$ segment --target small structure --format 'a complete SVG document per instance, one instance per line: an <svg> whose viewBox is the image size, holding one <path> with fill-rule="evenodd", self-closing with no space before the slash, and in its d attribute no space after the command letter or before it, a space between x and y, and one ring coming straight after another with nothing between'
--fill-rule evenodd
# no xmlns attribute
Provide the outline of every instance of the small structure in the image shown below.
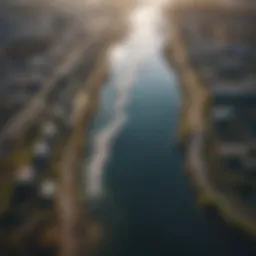
<svg viewBox="0 0 256 256"><path fill-rule="evenodd" d="M54 181L50 180L44 180L40 185L38 190L37 193L37 197L38 197L40 201L40 205L47 208L52 206L52 205L56 190L56 184Z"/></svg>
<svg viewBox="0 0 256 256"><path fill-rule="evenodd" d="M49 145L45 140L38 142L35 146L33 150L33 155L32 160L34 169L40 172L42 172L45 170L46 170L50 163L49 164L51 153L51 149Z"/></svg>
<svg viewBox="0 0 256 256"><path fill-rule="evenodd" d="M15 205L27 202L28 201L33 197L34 193L33 194L34 189L35 171L32 166L25 166L15 172L14 181L14 187L13 194L11 199L11 203Z"/></svg>
<svg viewBox="0 0 256 256"><path fill-rule="evenodd" d="M256 143L254 143L254 145L249 146L247 149L246 154L245 154L243 159L244 161L246 170L249 175L256 176Z"/></svg>
<svg viewBox="0 0 256 256"><path fill-rule="evenodd" d="M49 121L48 121L44 123L42 127L42 132L41 130L42 135L47 141L50 145L52 143L58 132L58 127L53 123L55 122Z"/></svg>

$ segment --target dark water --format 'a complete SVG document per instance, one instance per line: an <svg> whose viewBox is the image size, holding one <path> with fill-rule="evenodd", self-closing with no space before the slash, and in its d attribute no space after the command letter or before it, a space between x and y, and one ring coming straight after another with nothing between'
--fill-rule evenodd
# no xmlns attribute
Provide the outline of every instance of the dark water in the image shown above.
<svg viewBox="0 0 256 256"><path fill-rule="evenodd" d="M111 157L105 169L105 182L112 195L117 206L123 215L123 219L119 224L118 232L109 255L185 255L193 254L202 255L242 255L255 255L256 250L252 242L233 232L217 219L206 215L196 207L193 194L186 178L183 174L183 162L175 144L177 129L177 120L179 112L179 94L172 74L167 72L167 66L161 58L158 56L143 65L135 82L131 100L127 110L129 120L117 137L113 145ZM99 113L97 125L107 123L107 118L110 114L106 102L112 102L105 99L104 106ZM102 97L109 98L114 91L109 83L110 88L104 88Z"/></svg>
<svg viewBox="0 0 256 256"><path fill-rule="evenodd" d="M221 222L219 218L205 213L196 206L195 199L187 178L183 171L183 160L176 146L176 139L178 119L180 108L180 97L177 82L173 73L168 67L161 55L160 50L149 56L139 67L133 86L130 100L126 108L127 121L120 131L116 134L109 153L109 158L103 169L105 187L114 202L120 218L116 226L114 238L107 250L106 255L117 256L168 255L212 255L235 256L256 255L256 246L242 235L233 231ZM102 91L100 108L93 124L92 133L96 134L110 121L115 97L114 76Z"/></svg>

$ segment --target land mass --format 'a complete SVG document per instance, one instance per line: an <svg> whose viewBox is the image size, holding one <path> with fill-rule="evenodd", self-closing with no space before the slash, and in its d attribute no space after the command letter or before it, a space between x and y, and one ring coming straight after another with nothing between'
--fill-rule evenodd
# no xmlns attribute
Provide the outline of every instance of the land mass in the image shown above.
<svg viewBox="0 0 256 256"><path fill-rule="evenodd" d="M180 80L180 88L182 96L182 114L180 119L179 140L184 150L186 170L195 188L199 203L205 206L215 206L226 221L234 226L241 228L256 238L256 203L255 122L256 98L255 75L256 53L255 49L256 39L255 27L256 17L256 6L237 1L220 3L211 1L183 1L182 3L174 5L166 12L171 35L165 49L165 54L171 66L177 70Z"/></svg>
<svg viewBox="0 0 256 256"><path fill-rule="evenodd" d="M107 1L101 5L90 3L66 1L62 5L59 1L54 5L47 1L42 2L24 1L12 1L1 4L0 15L2 19L0 23L0 65L4 68L4 72L0 73L2 83L0 88L2 100L0 106L1 119L0 130L0 177L1 183L0 206L0 245L2 255L40 255L79 255L85 255L88 251L92 252L99 242L98 236L92 239L96 224L87 219L87 207L81 187L85 185L80 179L86 141L86 130L98 105L99 90L108 77L107 53L109 49L126 32L126 13L130 9L123 2ZM4 34L7 25L10 33Z"/></svg>

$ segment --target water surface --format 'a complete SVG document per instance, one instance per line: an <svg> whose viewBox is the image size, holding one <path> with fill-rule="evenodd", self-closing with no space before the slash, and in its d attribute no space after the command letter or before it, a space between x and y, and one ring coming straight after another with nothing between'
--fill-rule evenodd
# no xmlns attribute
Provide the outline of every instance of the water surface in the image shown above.
<svg viewBox="0 0 256 256"><path fill-rule="evenodd" d="M108 192L114 202L122 218L119 222L113 242L108 250L107 254L120 256L163 255L221 255L226 256L241 255L255 255L256 250L252 243L242 236L234 233L219 221L206 215L196 206L194 196L188 181L183 172L183 160L176 147L177 126L180 109L180 96L176 77L174 71L170 70L161 54L162 40L159 31L160 20L157 11L151 8L146 7L134 12L132 19L133 23L131 33L124 41L113 50L111 57L111 79L102 89L100 109L92 125L92 136L90 156L87 162L88 178L89 183L87 194L93 198L101 197Z"/></svg>

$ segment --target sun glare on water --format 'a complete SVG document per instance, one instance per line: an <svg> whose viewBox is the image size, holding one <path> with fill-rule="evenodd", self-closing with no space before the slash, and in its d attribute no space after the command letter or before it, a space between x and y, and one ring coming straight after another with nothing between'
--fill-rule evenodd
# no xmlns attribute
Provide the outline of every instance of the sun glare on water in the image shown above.
<svg viewBox="0 0 256 256"><path fill-rule="evenodd" d="M92 155L85 167L86 179L86 195L90 198L99 198L103 195L102 186L102 179L105 166L111 154L111 146L116 137L122 129L126 122L129 118L126 112L126 107L129 102L132 88L139 68L143 62L158 50L162 43L162 40L158 33L158 29L161 23L161 15L160 8L165 1L143 0L145 1L140 1L136 9L130 14L130 31L127 38L112 50L110 56L110 61L112 80L112 84L116 92L117 97L114 106L112 117L108 124L95 134L93 141L93 150Z"/></svg>

